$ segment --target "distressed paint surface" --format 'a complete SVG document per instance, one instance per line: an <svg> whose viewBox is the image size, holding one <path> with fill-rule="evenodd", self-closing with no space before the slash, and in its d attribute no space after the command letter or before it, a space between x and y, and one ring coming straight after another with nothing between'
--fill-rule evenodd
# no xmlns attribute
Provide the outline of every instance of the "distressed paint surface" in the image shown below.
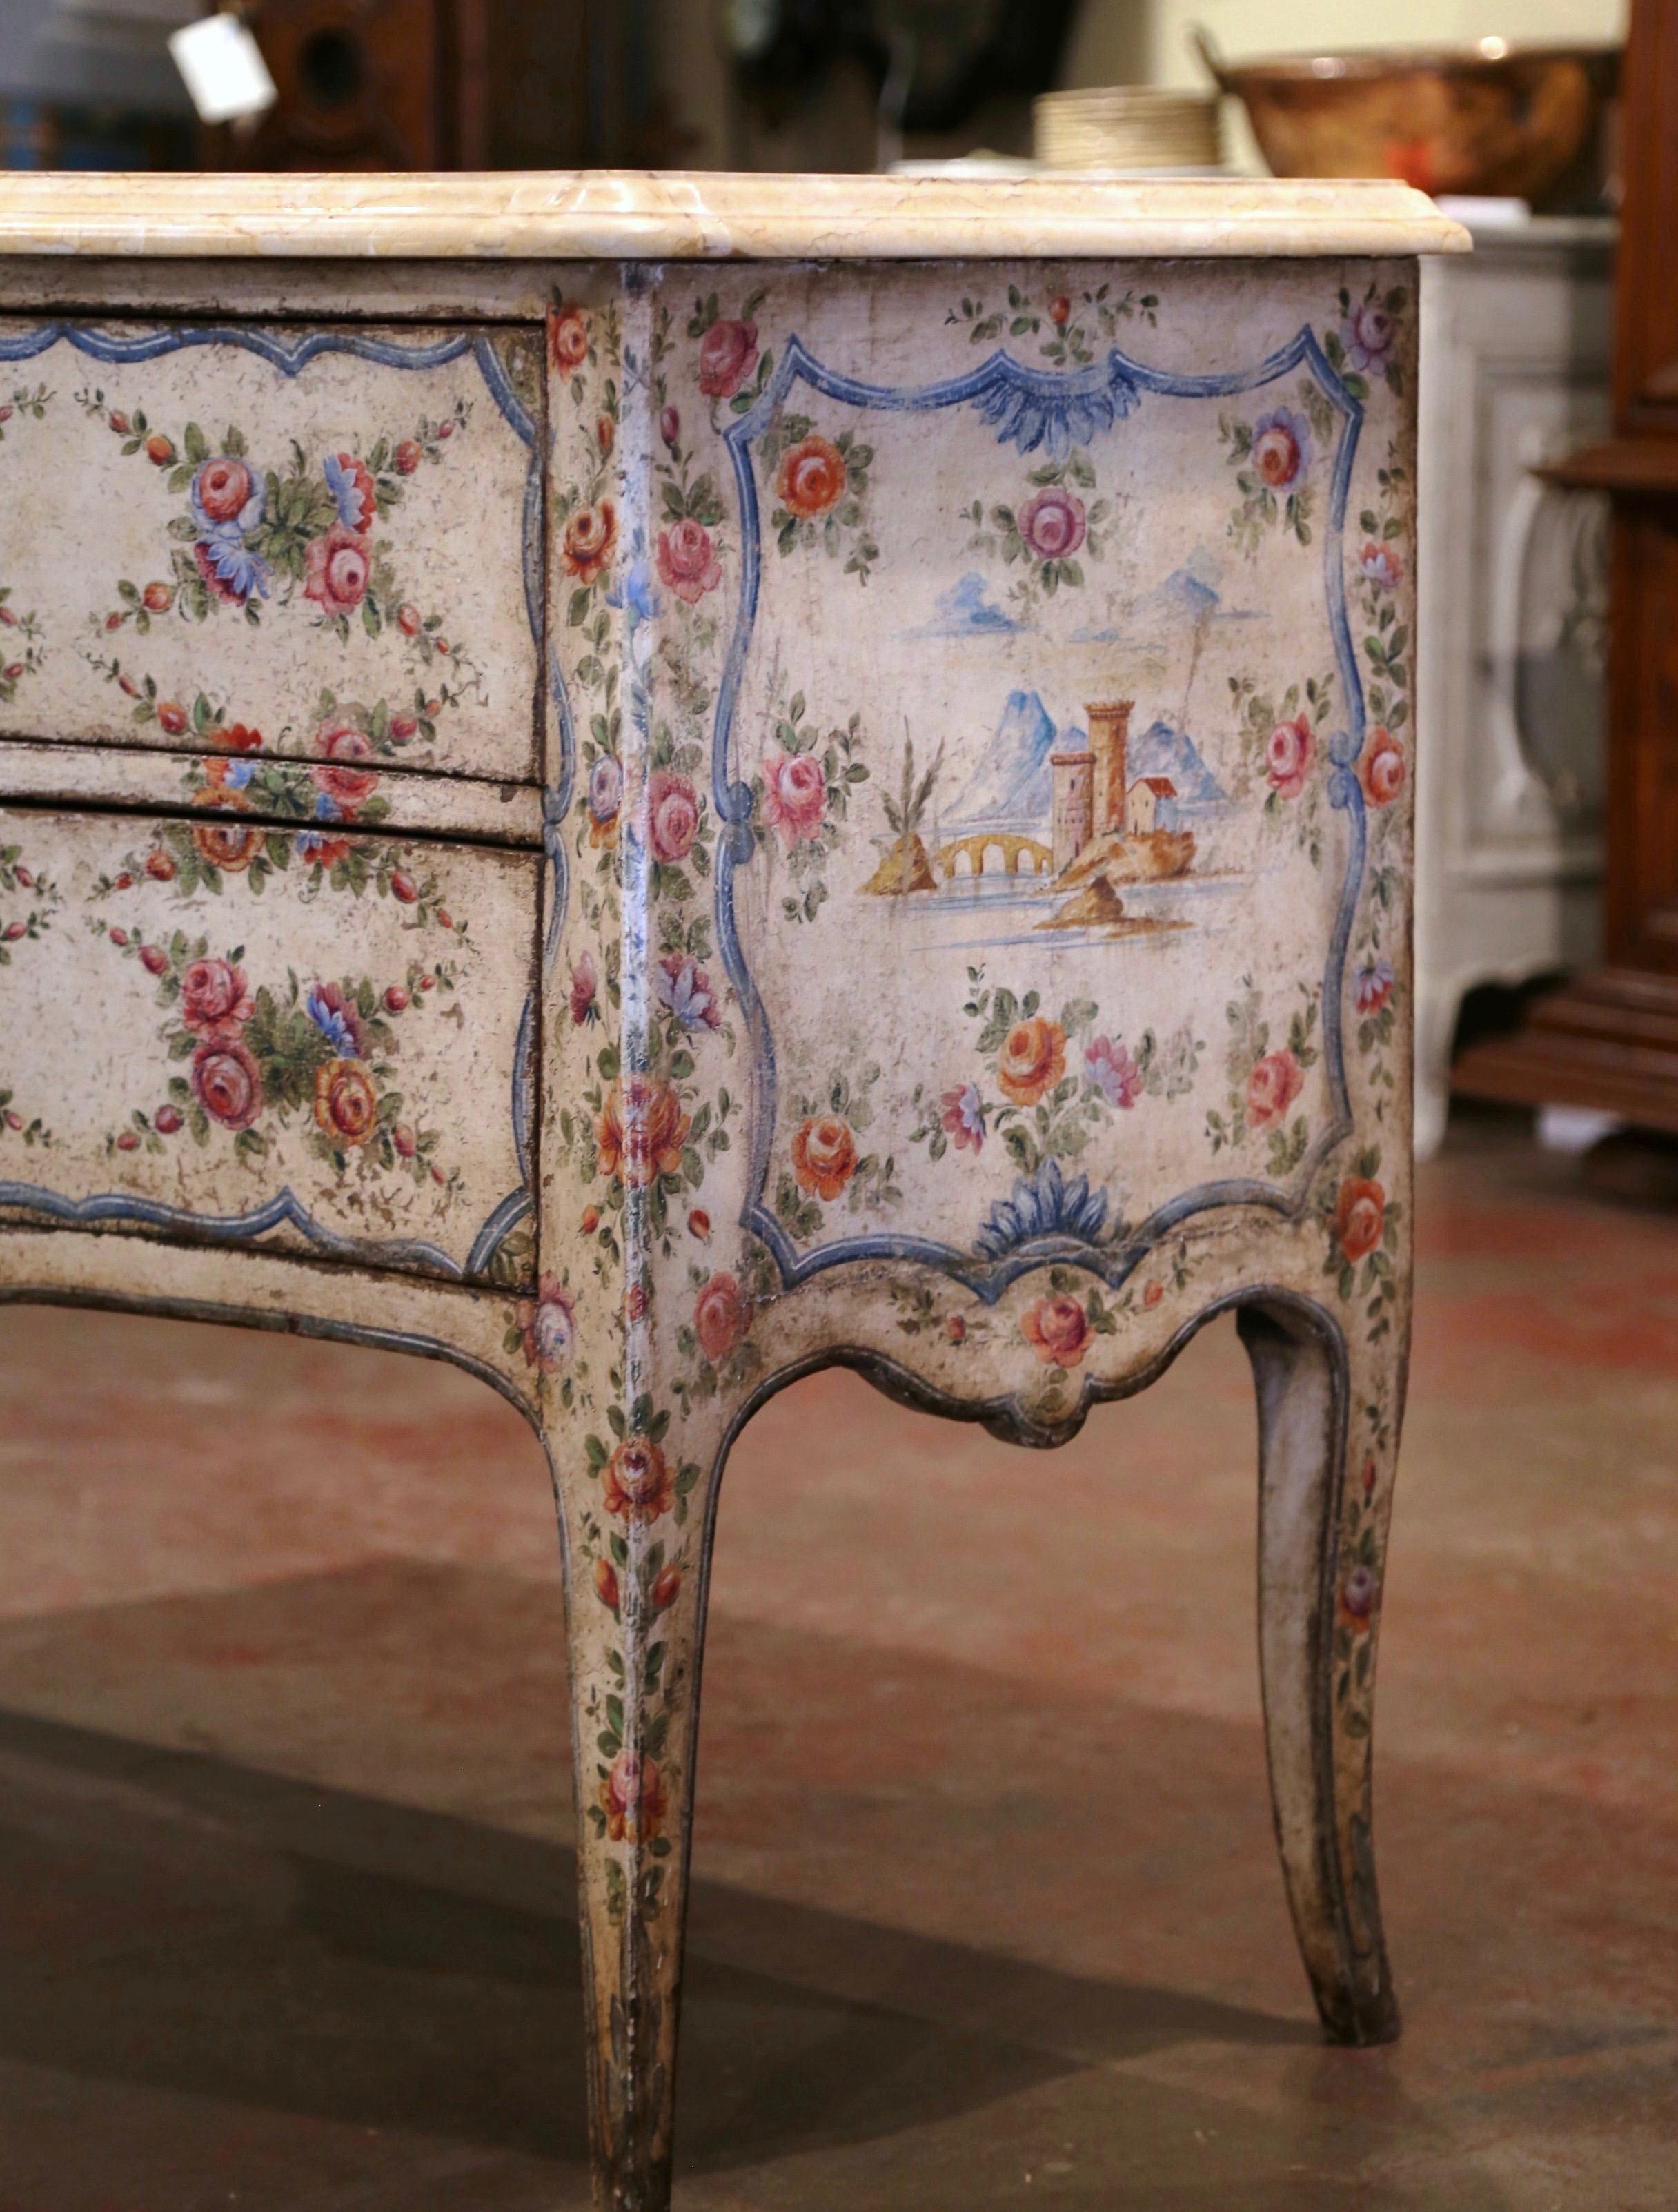
<svg viewBox="0 0 1678 2212"><path fill-rule="evenodd" d="M690 1251L695 1200L759 1304L847 1261L917 1260L947 1310L983 1326L1008 1285L1052 1261L1101 1316L1153 1258L1190 1267L1214 1230L1273 1213L1319 1228L1329 1294L1379 1323L1402 1200L1402 1069L1408 821L1411 486L1404 386L1413 347L1406 269L1274 274L1245 317L1231 318L1227 276L1124 273L1063 293L1052 272L988 270L984 301L948 275L881 275L869 304L866 380L854 376L856 305L810 278L739 276L736 297L656 296L629 330L618 301L567 303L554 318L554 591L575 763L565 859L572 902L550 976L556 1066L546 1172L550 1203L574 1190L603 1265L621 1264L629 1214L646 1261ZM1053 761L1087 751L1090 703L1129 702L1127 802L1163 803L1174 826L1054 848ZM1028 1402L1062 1399L1075 1362L1040 1358L1027 1340L1010 1376ZM1337 1235L1342 1182L1380 1183L1385 1131L1397 1139L1378 1212ZM896 395L809 411L809 374ZM985 419L1021 389L1015 358L1033 372L1018 419ZM797 515L784 496L800 452L812 469ZM1093 374L1111 420L1078 419ZM617 391L632 378L647 397L621 422ZM904 820L905 721L917 751ZM645 517L625 487L645 475Z"/></svg>
<svg viewBox="0 0 1678 2212"><path fill-rule="evenodd" d="M549 323L554 637L562 667L563 927L550 939L542 1289L508 1334L542 1381L567 1532L591 1966L602 2040L595 2096L615 2203L661 2202L706 1542L726 1443L753 1402L789 1373L839 1355L894 1388L1043 1443L1069 1432L1089 1401L1144 1382L1212 1310L1246 1306L1266 1424L1264 1660L1278 1817L1297 1923L1327 2020L1354 2040L1393 2032L1367 1830L1367 1749L1380 1575L1408 1334L1413 268L1349 262L1264 271L1027 266L850 275L747 269L627 294L589 278L562 293Z"/></svg>
<svg viewBox="0 0 1678 2212"><path fill-rule="evenodd" d="M0 325L0 377L15 410L0 459L0 602L28 623L23 677L0 680L0 716L8 732L181 746L257 732L269 751L334 757L353 751L482 775L530 775L533 763L539 623L526 589L536 556L526 512L535 431L516 388L532 380L531 342L473 332L14 322Z"/></svg>
<svg viewBox="0 0 1678 2212"><path fill-rule="evenodd" d="M486 1331L483 1293L428 1286L421 1328L405 1287L401 1341L463 1358L515 1395L553 1459L566 1566L587 1992L596 2033L590 2087L603 2203L639 2209L668 2203L681 1929L708 1548L718 1480L732 1436L763 1397L799 1372L838 1359L884 1386L1034 1444L1065 1437L1093 1401L1142 1387L1212 1313L1239 1309L1260 1388L1262 1650L1277 1834L1300 1943L1325 2021L1337 2037L1378 2040L1396 2031L1369 1844L1369 1742L1384 1549L1403 1390L1409 1263L1409 889L1414 269L1408 261L1008 264L560 272L545 339L545 394L526 387L512 413L546 449L542 512L522 522L512 569L545 542L526 637L546 636L542 857L499 856L509 896L413 902L469 923L506 1018L471 1024L433 1063L439 1163L502 1141L492 1123L528 1048L537 1218L533 1247L506 1212L488 1216L523 1276ZM163 974L78 857L97 846L107 875L134 827L66 826L0 985L73 1007L105 1098L228 1046L187 1024L185 967L197 959L244 969L252 1010L231 1018L267 1092L271 1007L249 1041L259 981L276 1004L367 1068L373 1110L408 1031L345 1052L334 1024L362 1021L401 902L301 841L360 851L385 769L367 744L243 745L224 717L180 765L190 811L158 823L172 876L142 895L179 919ZM236 1310L259 1273L267 1311L381 1341L398 1281L271 1256L172 1252L148 1239L13 1243L8 1279ZM306 1090L261 1158L219 1121L206 1137L264 1204L315 1159L323 1205L343 1202L336 1163L317 1160L319 1111L367 1110L358 1085ZM271 818L292 861L260 893L254 859L235 884L181 878L185 850ZM64 1063L24 1054L38 1108L7 1066L22 1155L65 1121ZM189 1127L122 1155L148 1191ZM118 1039L85 964L97 950L127 1024ZM344 637L311 628L308 552L298 595L311 661ZM439 876L493 857L427 842ZM511 1018L540 933L539 1006ZM194 1003L246 990L219 971L193 983ZM120 455L148 497L161 472Z"/></svg>
<svg viewBox="0 0 1678 2212"><path fill-rule="evenodd" d="M142 749L69 747L49 741L0 738L0 789L14 798L74 805L106 803L150 813L186 806L214 813L255 815L329 838L341 827L441 833L459 839L537 848L542 840L543 794L534 787L462 778L413 775L364 763L335 763L207 753L184 757Z"/></svg>
<svg viewBox="0 0 1678 2212"><path fill-rule="evenodd" d="M286 1245L439 1273L523 1280L531 1263L524 1151L530 1077L522 1047L531 969L536 861L530 855L264 828L236 813L150 821L0 810L0 1209L55 1219Z"/></svg>

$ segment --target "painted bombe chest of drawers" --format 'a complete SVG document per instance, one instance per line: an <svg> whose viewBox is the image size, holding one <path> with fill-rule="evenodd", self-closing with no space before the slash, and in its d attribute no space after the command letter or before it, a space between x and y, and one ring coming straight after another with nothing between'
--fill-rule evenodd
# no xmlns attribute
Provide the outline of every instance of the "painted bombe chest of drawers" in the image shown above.
<svg viewBox="0 0 1678 2212"><path fill-rule="evenodd" d="M1408 1332L1416 258L1463 238L1402 186L598 177L448 179L15 179L0 221L0 1292L312 1330L459 1361L526 1412L553 1462L565 1557L596 2185L603 2205L668 2202L680 1966L710 1531L726 1451L749 1413L789 1379L839 1361L916 1401L1041 1445L1155 1376L1209 1316L1238 1309L1259 1385L1262 1661L1278 1837L1300 1947L1330 2031L1360 2042L1395 2031L1368 1835L1372 1664Z"/></svg>

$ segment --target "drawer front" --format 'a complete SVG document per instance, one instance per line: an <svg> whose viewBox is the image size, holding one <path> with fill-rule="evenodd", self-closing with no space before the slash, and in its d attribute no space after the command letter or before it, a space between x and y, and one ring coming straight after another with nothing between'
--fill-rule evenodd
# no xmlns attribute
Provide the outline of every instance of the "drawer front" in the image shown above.
<svg viewBox="0 0 1678 2212"><path fill-rule="evenodd" d="M535 337L512 333L6 323L0 331L0 732L186 748L211 742L297 756L368 757L512 779L535 774L538 663L539 489L533 424L514 387L528 388L538 358Z"/></svg>
<svg viewBox="0 0 1678 2212"><path fill-rule="evenodd" d="M264 826L236 815L140 817L16 809L0 809L0 1214L240 1245L262 1244L460 1279L524 1282L532 1267L528 1217L529 1054L538 863L530 853Z"/></svg>

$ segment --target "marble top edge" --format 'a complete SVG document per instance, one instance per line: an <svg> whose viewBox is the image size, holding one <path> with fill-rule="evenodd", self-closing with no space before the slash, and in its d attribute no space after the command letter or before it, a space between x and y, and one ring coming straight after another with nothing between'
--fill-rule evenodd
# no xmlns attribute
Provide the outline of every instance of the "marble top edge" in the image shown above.
<svg viewBox="0 0 1678 2212"><path fill-rule="evenodd" d="M1397 255L1469 251L1469 233L1413 187L1392 181L1231 178L1154 179L1061 173L1021 178L594 171L376 175L11 172L0 190L0 255L520 259L835 259Z"/></svg>

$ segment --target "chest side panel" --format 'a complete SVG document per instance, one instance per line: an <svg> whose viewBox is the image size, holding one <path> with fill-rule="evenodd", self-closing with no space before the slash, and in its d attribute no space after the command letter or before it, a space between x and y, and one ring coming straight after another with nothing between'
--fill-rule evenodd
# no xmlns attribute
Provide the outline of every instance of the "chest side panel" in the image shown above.
<svg viewBox="0 0 1678 2212"><path fill-rule="evenodd" d="M1047 1261L1124 1285L1143 1255L1247 1206L1301 1214L1366 1093L1378 1126L1402 1063L1391 1046L1408 981L1414 268L1352 262L730 272L727 284L652 305L645 402L625 433L645 456L654 518L639 556L613 548L611 499L585 470L557 483L558 531L582 636L611 592L623 709L586 656L572 669L577 806L571 843L582 886L630 868L651 920L645 1002L623 1010L636 1067L585 1070L570 1140L582 1180L692 1186L735 1182L741 1216L782 1289L853 1260L924 1261L990 1297ZM582 421L555 451L587 454ZM579 357L595 330L574 308Z"/></svg>

